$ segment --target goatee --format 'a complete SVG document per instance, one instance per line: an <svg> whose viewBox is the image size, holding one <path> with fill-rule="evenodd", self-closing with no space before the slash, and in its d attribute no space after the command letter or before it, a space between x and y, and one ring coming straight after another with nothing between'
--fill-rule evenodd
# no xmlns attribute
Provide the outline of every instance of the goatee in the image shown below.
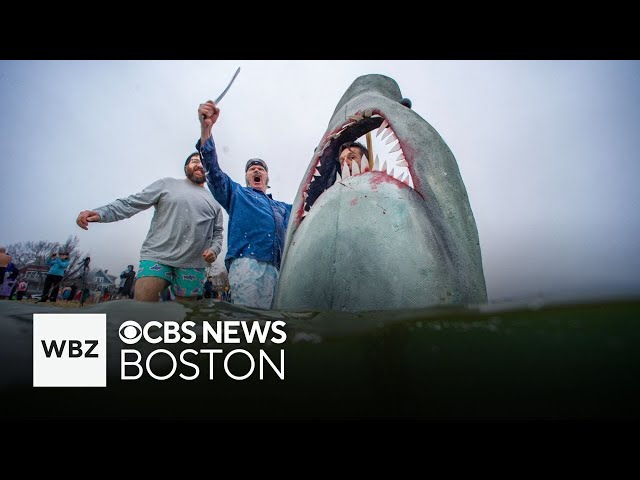
<svg viewBox="0 0 640 480"><path fill-rule="evenodd" d="M205 183L206 179L206 178L203 174L203 176L198 178L198 177L195 176L195 172L191 172L190 174L187 174L187 178L188 178L195 183L200 184L201 184Z"/></svg>

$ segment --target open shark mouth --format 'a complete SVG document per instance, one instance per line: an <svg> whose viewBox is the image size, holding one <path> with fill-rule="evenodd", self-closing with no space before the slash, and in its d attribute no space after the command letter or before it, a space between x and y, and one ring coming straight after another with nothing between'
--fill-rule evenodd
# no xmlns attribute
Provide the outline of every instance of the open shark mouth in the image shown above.
<svg viewBox="0 0 640 480"><path fill-rule="evenodd" d="M388 120L378 112L371 109L367 109L348 117L347 121L332 131L320 142L322 146L315 151L318 158L312 176L303 189L303 209L299 214L298 219L305 217L317 199L323 192L351 176L361 175L370 172L381 172L390 178L402 182L411 188L415 187L405 152L402 149L402 145ZM352 142L357 140L368 132L372 132L372 138L379 140L373 154L375 160L371 163L365 154L359 163L355 162L341 164L337 162L339 147L346 142ZM409 103L408 99L404 99L405 104ZM385 146L380 150L380 144ZM366 146L365 142L360 142Z"/></svg>
<svg viewBox="0 0 640 480"><path fill-rule="evenodd" d="M274 306L279 309L361 311L425 307L440 304L468 304L486 302L486 290L477 230L466 191L454 155L435 129L411 109L411 102L403 97L394 79L380 75L366 75L356 79L337 104L326 131L314 152L295 198L289 223ZM371 158L364 158L358 163L340 163L340 148L344 143L356 141L369 149ZM371 131L370 139L363 139Z"/></svg>

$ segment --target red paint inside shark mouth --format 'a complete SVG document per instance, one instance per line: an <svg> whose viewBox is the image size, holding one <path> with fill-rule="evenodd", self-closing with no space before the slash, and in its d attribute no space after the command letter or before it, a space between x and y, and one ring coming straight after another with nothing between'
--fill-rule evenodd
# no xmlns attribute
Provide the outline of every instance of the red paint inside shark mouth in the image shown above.
<svg viewBox="0 0 640 480"><path fill-rule="evenodd" d="M317 199L327 190L344 185L345 180L352 176L363 175L373 171L381 172L388 176L390 181L394 179L413 189L414 181L411 172L411 160L403 151L402 142L394 132L392 124L379 112L369 109L350 116L342 125L327 134L320 143L312 160L315 164L311 176L302 190L303 201L302 207L298 213L299 217L305 217L312 208ZM339 162L339 149L344 143L357 141L367 148L369 147L366 137L367 132L371 132L371 159L364 155L359 162ZM372 190L380 182L379 177L372 185Z"/></svg>

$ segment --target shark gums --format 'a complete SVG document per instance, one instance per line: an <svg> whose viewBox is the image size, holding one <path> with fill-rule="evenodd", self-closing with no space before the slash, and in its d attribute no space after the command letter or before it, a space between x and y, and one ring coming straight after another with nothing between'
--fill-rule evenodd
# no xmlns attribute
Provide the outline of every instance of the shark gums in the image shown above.
<svg viewBox="0 0 640 480"><path fill-rule="evenodd" d="M411 109L411 102L403 97L394 79L380 75L366 75L356 79L340 100L297 192L288 229L275 304L276 309L362 311L419 308L440 304L462 305L486 302L487 298L477 229L468 198L454 155L434 128ZM343 143L357 140L368 132L381 136L389 145L395 164L375 158L371 164L365 156L360 165L340 165L338 150Z"/></svg>

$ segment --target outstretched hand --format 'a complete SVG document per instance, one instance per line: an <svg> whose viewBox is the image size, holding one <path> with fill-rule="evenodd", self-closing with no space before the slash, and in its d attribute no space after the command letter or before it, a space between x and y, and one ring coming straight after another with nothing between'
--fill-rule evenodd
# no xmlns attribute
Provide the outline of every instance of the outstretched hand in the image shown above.
<svg viewBox="0 0 640 480"><path fill-rule="evenodd" d="M76 220L77 225L84 230L88 230L88 222L99 222L101 219L100 215L94 211L86 210L81 212L80 212Z"/></svg>
<svg viewBox="0 0 640 480"><path fill-rule="evenodd" d="M198 117L203 128L211 128L217 120L219 116L220 110L214 103L212 100L208 100L208 101L204 103L199 105L198 112Z"/></svg>

